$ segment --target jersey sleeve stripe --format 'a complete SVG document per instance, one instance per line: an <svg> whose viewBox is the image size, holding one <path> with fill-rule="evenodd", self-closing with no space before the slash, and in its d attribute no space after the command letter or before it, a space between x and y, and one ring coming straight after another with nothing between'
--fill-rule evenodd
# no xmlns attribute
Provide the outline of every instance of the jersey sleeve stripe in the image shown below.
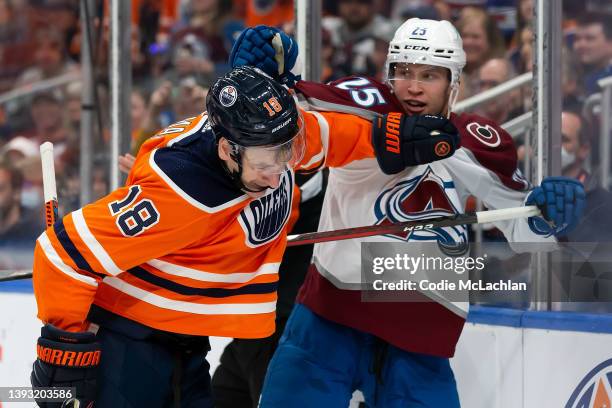
<svg viewBox="0 0 612 408"><path fill-rule="evenodd" d="M67 232L62 218L54 224L53 228L56 236L59 242L68 255L72 260L77 267L88 272L93 273L93 270L89 264L83 256L78 250L70 238Z"/></svg>
<svg viewBox="0 0 612 408"><path fill-rule="evenodd" d="M265 263L254 272L215 273L208 272L182 266L156 259L147 262L147 264L167 274L207 282L238 283L246 283L258 276L266 274L274 274L278 273L280 263Z"/></svg>
<svg viewBox="0 0 612 408"><path fill-rule="evenodd" d="M123 272L115 263L110 256L91 232L83 215L82 209L72 212L72 218L76 231L82 240L105 270L109 274L115 276L122 272Z"/></svg>
<svg viewBox="0 0 612 408"><path fill-rule="evenodd" d="M329 149L329 136L330 130L328 121L319 112L311 111L311 112L316 118L319 125L320 131L320 136L323 149L322 154L326 155Z"/></svg>
<svg viewBox="0 0 612 408"><path fill-rule="evenodd" d="M196 288L180 284L155 275L148 271L139 267L135 267L126 272L146 282L184 296L202 296L216 298L223 298L240 295L251 294L266 294L273 293L277 290L278 282L261 283L257 283L246 285L242 287L234 289L222 288Z"/></svg>
<svg viewBox="0 0 612 408"><path fill-rule="evenodd" d="M199 304L169 299L149 292L132 285L116 277L108 277L104 279L104 283L117 290L140 300L146 303L162 308L175 311L206 315L215 315L228 314L233 315L270 313L275 312L276 302L251 303L221 304Z"/></svg>
<svg viewBox="0 0 612 408"><path fill-rule="evenodd" d="M207 213L216 213L222 211L248 199L248 195L244 194L219 206L213 207L207 206L190 196L182 189L159 167L155 161L155 154L158 150L156 149L151 152L149 159L149 164L158 176L177 194L191 205Z"/></svg>
<svg viewBox="0 0 612 408"><path fill-rule="evenodd" d="M97 281L93 278L80 274L70 267L65 264L51 243L46 232L43 232L37 240L44 254L54 267L63 273L75 279L92 286L97 287L98 285Z"/></svg>

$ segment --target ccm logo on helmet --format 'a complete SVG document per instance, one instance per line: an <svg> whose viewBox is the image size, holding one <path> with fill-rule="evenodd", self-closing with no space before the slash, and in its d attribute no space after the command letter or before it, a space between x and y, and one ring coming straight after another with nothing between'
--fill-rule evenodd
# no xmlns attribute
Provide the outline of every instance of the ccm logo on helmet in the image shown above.
<svg viewBox="0 0 612 408"><path fill-rule="evenodd" d="M425 46L413 45L406 45L405 48L406 50L425 51L429 51L430 47Z"/></svg>
<svg viewBox="0 0 612 408"><path fill-rule="evenodd" d="M399 154L400 152L400 139L399 134L400 126L400 122L402 114L395 112L387 114L385 141L386 150L389 152Z"/></svg>

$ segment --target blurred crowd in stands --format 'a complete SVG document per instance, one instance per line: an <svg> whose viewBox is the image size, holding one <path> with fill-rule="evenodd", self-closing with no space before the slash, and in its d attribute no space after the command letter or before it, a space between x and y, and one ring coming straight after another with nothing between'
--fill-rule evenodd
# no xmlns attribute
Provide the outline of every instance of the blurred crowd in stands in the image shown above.
<svg viewBox="0 0 612 408"><path fill-rule="evenodd" d="M61 215L79 207L79 149L82 81L78 79L81 68L81 39L85 34L93 39L93 64L95 72L95 143L93 182L94 199L108 192L109 166L109 0L95 0L95 8L86 11L96 22L90 33L80 21L80 0L0 0L0 270L28 266L29 261L7 255L6 247L23 246L31 248L42 227L42 192L38 145L48 139L55 144L57 180ZM143 141L176 120L194 115L203 111L208 88L217 77L228 69L228 56L234 41L244 27L260 24L275 25L293 35L294 5L292 0L132 0L131 60L133 88L131 98L131 151L134 155ZM462 36L467 58L462 80L459 100L463 100L532 70L534 55L532 43L534 34L533 0L323 0L322 41L322 82L350 75L365 75L383 79L388 44L396 28L410 17L448 20L455 24ZM612 75L612 0L563 0L562 80L563 110L563 173L582 180L599 205L575 234L577 240L609 240L612 228L604 229L596 222L611 201L608 191L600 188L597 180L598 146L601 110L588 101L601 92L597 80ZM475 108L475 112L502 124L532 109L532 85L528 84ZM60 86L40 92L28 92L43 81L74 74ZM524 160L531 150L523 145L518 150L519 160ZM523 142L522 135L514 135L519 146Z"/></svg>

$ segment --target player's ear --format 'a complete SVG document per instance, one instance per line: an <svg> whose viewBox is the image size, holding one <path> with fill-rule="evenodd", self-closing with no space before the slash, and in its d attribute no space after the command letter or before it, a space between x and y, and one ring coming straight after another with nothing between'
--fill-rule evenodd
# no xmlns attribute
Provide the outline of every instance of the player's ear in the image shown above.
<svg viewBox="0 0 612 408"><path fill-rule="evenodd" d="M218 145L218 153L221 160L227 161L231 160L231 147L227 139L223 137L222 136L219 140Z"/></svg>

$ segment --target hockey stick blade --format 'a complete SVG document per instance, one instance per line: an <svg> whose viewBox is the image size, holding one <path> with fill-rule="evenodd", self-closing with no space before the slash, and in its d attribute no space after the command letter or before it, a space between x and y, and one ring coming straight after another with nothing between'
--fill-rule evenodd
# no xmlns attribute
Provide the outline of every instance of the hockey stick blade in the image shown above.
<svg viewBox="0 0 612 408"><path fill-rule="evenodd" d="M535 206L524 206L496 210L484 211L432 218L423 220L349 228L330 231L316 232L293 235L289 235L287 246L293 246L350 239L381 235L393 234L441 227L485 223L520 218L524 218L541 215L540 210Z"/></svg>

